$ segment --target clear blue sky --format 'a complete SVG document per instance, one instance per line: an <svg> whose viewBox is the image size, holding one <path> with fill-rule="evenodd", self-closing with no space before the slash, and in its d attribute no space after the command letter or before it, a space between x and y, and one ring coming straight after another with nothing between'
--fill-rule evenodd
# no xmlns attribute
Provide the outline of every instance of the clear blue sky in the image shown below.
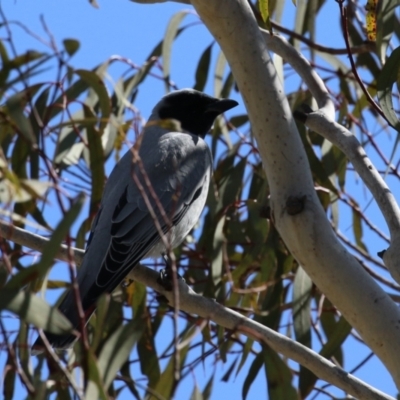
<svg viewBox="0 0 400 400"><path fill-rule="evenodd" d="M81 48L71 63L77 68L91 68L113 55L119 55L128 58L138 65L142 64L151 50L161 39L171 16L178 11L192 8L181 4L169 3L150 5L140 5L127 0L99 1L100 9L95 9L85 0L18 0L2 2L2 7L8 19L22 22L32 31L46 38L39 16L43 16L57 43L61 46L62 40L66 38L74 38L80 40ZM201 53L213 40L203 25L197 24L178 38L172 54L172 70L171 77L179 88L194 86L194 71ZM368 364L356 374L360 378L392 395L397 393L391 378L375 356ZM164 93L164 84L154 77L142 86L135 106L140 109L144 117L148 116L153 105ZM213 399L228 397L233 400L240 399L242 384L245 377L246 366L233 383L215 382ZM346 343L345 366L348 371L361 360L360 347L353 339ZM19 52L29 48L40 49L40 45L16 25L13 30ZM266 390L264 374L260 373L248 396L249 399L263 397ZM324 19L317 23L323 24L328 22L332 25L332 15L335 15L334 25L336 30L338 15L337 6L327 5ZM320 38L320 43L327 45L344 46L340 38L325 31L326 35ZM288 12L286 19L291 26L293 22L294 7L289 0L286 5ZM191 397L183 385L176 399L185 399ZM184 23L198 23L198 17L191 15L186 17ZM117 78L122 69L116 67L111 70L112 78ZM207 86L207 92L213 95L213 87L210 82ZM229 365L219 368L221 377ZM204 381L199 374L199 387L204 387ZM41 50L47 51L44 45ZM319 399L327 398L321 395Z"/></svg>

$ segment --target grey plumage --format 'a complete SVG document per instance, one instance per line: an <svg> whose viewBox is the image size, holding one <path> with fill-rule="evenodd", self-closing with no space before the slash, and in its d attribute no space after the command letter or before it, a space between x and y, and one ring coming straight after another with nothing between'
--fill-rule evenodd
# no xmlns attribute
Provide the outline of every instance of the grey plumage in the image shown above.
<svg viewBox="0 0 400 400"><path fill-rule="evenodd" d="M198 219L206 201L210 177L212 173L212 158L207 145L203 139L217 116L223 112L238 105L235 101L227 99L220 100L190 89L184 89L164 96L155 107L147 125L135 146L127 152L113 170L105 187L99 211L93 224L84 258L77 277L82 305L87 320L96 308L96 302L102 293L113 291L135 265L143 258L160 256L163 252L176 247L183 241ZM60 305L59 308L75 327L80 327L74 293L70 291ZM72 335L58 336L46 333L47 338L53 347L60 348L70 347L76 337ZM178 120L183 131L178 132L170 128L173 123L167 119ZM39 337L32 349L37 354L44 346ZM163 241L160 236L160 229L163 233Z"/></svg>

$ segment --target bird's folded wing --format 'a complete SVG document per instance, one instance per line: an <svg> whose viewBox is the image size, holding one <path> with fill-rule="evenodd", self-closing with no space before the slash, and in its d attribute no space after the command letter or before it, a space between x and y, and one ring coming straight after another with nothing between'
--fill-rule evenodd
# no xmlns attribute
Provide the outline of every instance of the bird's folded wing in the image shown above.
<svg viewBox="0 0 400 400"><path fill-rule="evenodd" d="M147 162L140 168L136 164L130 171L131 179L125 179L121 176L116 177L125 182L124 189L117 199L105 193L104 200L115 204L108 230L104 227L105 223L101 219L111 217L101 211L97 223L93 228L92 236L85 258L86 262L91 263L91 253L98 259L96 252L103 252L104 256L100 268L98 266L96 273L84 273L85 277L79 278L84 308L90 306L103 292L111 292L137 263L148 254L151 249L159 242L161 232L165 234L164 238L168 241L168 232L182 220L193 201L197 199L203 190L208 190L208 187L203 187L206 175L210 173L211 158L208 148L201 146L195 148L186 156L177 162L165 162L158 166ZM109 204L102 204L102 208L109 207ZM121 190L113 193L121 193Z"/></svg>

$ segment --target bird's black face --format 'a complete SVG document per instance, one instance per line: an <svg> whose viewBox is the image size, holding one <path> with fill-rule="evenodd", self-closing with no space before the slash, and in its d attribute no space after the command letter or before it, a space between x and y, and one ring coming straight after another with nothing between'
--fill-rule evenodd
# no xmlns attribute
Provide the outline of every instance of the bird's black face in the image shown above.
<svg viewBox="0 0 400 400"><path fill-rule="evenodd" d="M175 119L179 121L183 129L189 132L197 135L203 138L209 132L216 117L220 114L238 105L236 101L228 99L217 99L200 92L194 90L184 89L169 94L163 98L163 101L158 110L159 119Z"/></svg>

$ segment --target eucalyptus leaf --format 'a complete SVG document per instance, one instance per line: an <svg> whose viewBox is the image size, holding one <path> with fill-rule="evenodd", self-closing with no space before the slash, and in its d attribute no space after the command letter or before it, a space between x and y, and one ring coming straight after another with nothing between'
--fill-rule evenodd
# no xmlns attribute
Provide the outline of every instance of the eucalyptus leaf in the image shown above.
<svg viewBox="0 0 400 400"><path fill-rule="evenodd" d="M0 299L0 310L7 310L16 314L19 318L27 323L32 324L36 327L55 334L61 334L70 333L72 330L72 325L63 314L35 295L29 292L7 286L2 288Z"/></svg>

